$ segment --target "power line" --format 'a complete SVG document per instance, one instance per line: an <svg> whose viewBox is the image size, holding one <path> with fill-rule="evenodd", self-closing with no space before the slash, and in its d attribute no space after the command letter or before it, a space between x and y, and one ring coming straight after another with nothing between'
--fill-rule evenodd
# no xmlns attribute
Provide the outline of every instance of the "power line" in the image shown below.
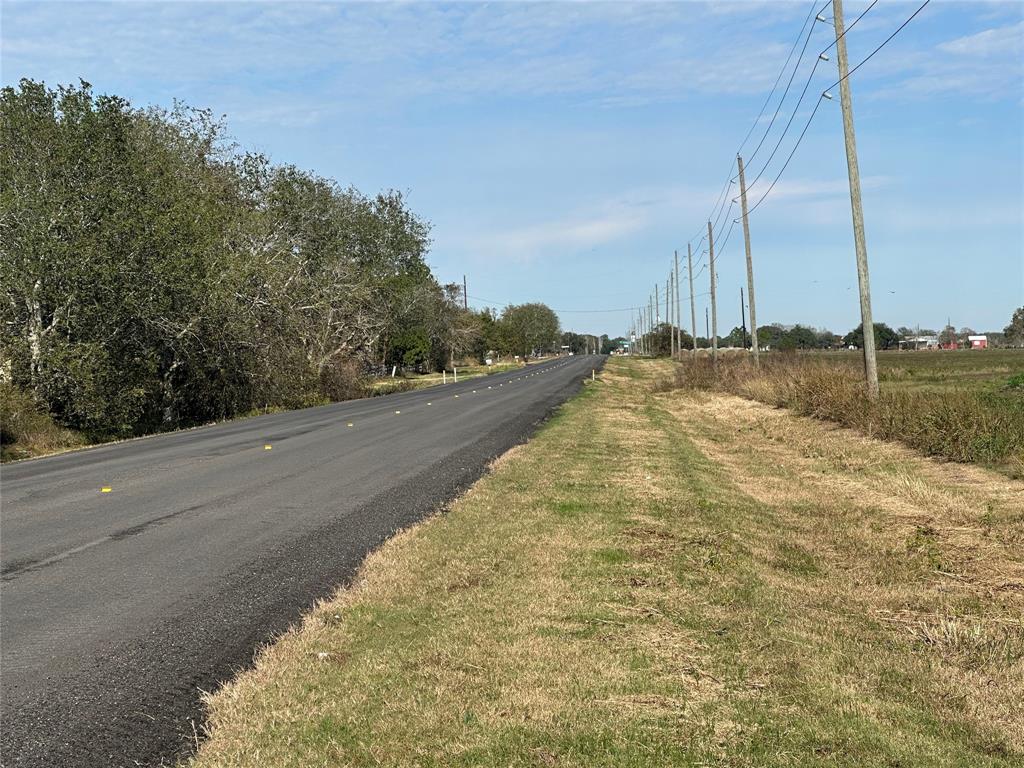
<svg viewBox="0 0 1024 768"><path fill-rule="evenodd" d="M771 163L787 134L793 122L806 95L814 75L819 65L824 59L825 54L838 43L839 38L837 36L830 44L819 53L811 69L799 98L782 133L768 158L754 179L748 186L748 191L755 187ZM843 32L844 37L874 6L879 0L873 0L870 4Z"/></svg>
<svg viewBox="0 0 1024 768"><path fill-rule="evenodd" d="M633 311L646 308L646 304L641 306L626 307L603 309L559 309L551 308L553 312L561 314L576 313L611 313ZM470 295L469 298L478 301L482 301L494 306L510 306L514 304L513 302L499 302L481 297ZM699 296L706 296L710 293L704 293L695 295Z"/></svg>
<svg viewBox="0 0 1024 768"><path fill-rule="evenodd" d="M779 73L773 86L761 109L744 138L737 152L738 155L742 150L764 112L767 106L775 92L782 77L802 36L807 24L815 13L816 0L811 3L811 9L799 33L792 46L785 62Z"/></svg>
<svg viewBox="0 0 1024 768"><path fill-rule="evenodd" d="M762 107L736 152L737 155L743 148L756 127L766 108L770 102L791 60L794 52L811 18L817 16L830 4L831 0L827 1L821 8L815 12L816 0L811 4L811 10L805 20L797 36L769 94ZM737 179L732 173L732 161L730 161L729 173L721 191L717 197L710 214L706 220L714 219L713 227L717 227L723 213L729 187ZM755 155L768 135L788 92L807 46L813 27L813 22L808 36L775 114L755 150ZM706 231L703 225L700 230L687 241L690 245L700 234L700 239L697 246L707 238Z"/></svg>
<svg viewBox="0 0 1024 768"><path fill-rule="evenodd" d="M825 90L830 90L838 85L844 80L848 78L875 55L879 51L902 31L932 0L925 0L926 1L888 37L859 63L849 71L845 77L841 78L834 83ZM853 24L849 25L852 29ZM872 2L872 6L876 3Z"/></svg>
<svg viewBox="0 0 1024 768"><path fill-rule="evenodd" d="M779 172L767 190L749 210L748 215L758 208L775 186L788 166L803 139L821 104L825 97L824 92L819 98L793 148ZM888 37L860 62L848 72L846 76L833 83L826 91L833 89L856 71L902 31L932 0L925 0L926 1ZM870 9L871 5L865 12Z"/></svg>
<svg viewBox="0 0 1024 768"><path fill-rule="evenodd" d="M799 56L788 81L785 89L777 107L769 123L756 148L747 160L748 164L752 163L758 152L767 138L791 88L793 81L805 54L815 27L811 24ZM816 0L815 1L798 37L797 42L803 36L803 32L815 11ZM783 72L788 65L789 57L783 69ZM740 154L743 144L740 148L736 154ZM790 53L790 59L792 56L792 49ZM761 119L759 114L757 119Z"/></svg>

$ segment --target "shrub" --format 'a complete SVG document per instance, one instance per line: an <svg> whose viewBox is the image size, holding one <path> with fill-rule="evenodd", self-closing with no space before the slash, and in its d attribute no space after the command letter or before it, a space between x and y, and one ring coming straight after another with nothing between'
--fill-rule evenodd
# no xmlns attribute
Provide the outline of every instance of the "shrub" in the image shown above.
<svg viewBox="0 0 1024 768"><path fill-rule="evenodd" d="M0 382L0 456L4 461L29 457L85 445L86 441L80 434L58 426L48 414L40 410L29 394L7 382Z"/></svg>

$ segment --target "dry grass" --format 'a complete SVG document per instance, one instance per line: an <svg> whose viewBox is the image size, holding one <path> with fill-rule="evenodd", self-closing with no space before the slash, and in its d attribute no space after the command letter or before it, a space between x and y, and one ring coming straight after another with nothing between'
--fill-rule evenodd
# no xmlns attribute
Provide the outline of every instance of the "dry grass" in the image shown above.
<svg viewBox="0 0 1024 768"><path fill-rule="evenodd" d="M975 467L939 465L900 447L729 395L679 392L651 395L651 382L671 370L664 362L613 359L600 380L567 406L531 443L496 462L491 473L444 514L397 536L368 558L357 580L259 656L256 666L210 697L210 732L195 766L593 766L1014 765L1024 759L1024 567L1024 485Z"/></svg>
<svg viewBox="0 0 1024 768"><path fill-rule="evenodd" d="M88 441L80 434L59 426L33 402L31 396L6 382L0 382L0 460L7 461L60 452L84 446Z"/></svg>
<svg viewBox="0 0 1024 768"><path fill-rule="evenodd" d="M1024 477L1024 392L1002 388L947 387L939 391L885 386L877 403L867 400L862 373L844 357L833 359L823 355L793 355L778 354L766 356L758 370L744 355L723 355L716 367L707 357L683 362L674 375L659 382L656 388L662 391L676 387L730 392L856 429L870 435L902 442L929 455L996 467L1015 477Z"/></svg>

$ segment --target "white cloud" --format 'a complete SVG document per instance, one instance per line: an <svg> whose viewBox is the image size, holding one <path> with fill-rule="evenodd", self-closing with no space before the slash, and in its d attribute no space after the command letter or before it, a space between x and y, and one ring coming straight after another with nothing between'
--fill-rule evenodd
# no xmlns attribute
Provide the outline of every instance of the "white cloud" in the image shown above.
<svg viewBox="0 0 1024 768"><path fill-rule="evenodd" d="M1019 58L1024 50L1024 21L1015 24L986 30L970 35L957 38L938 45L939 50L956 55L978 57L1009 55Z"/></svg>

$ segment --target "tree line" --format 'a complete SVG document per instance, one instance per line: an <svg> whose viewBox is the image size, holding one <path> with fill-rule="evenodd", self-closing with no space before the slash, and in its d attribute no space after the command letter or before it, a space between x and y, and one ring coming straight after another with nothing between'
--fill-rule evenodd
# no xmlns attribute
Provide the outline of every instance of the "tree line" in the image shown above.
<svg viewBox="0 0 1024 768"><path fill-rule="evenodd" d="M800 325L788 326L777 323L758 327L757 331L759 347L771 350L825 350L863 347L864 336L862 324L841 336L829 330ZM965 327L958 330L948 324L940 333L930 329L915 329L900 327L895 330L884 323L873 323L876 348L881 350L898 349L901 342L911 342L918 337L934 337L944 346L969 347L968 336L976 334L973 329ZM994 347L1024 347L1024 307L1015 310L1009 325L1002 331L987 332L988 344ZM669 356L671 352L671 325L662 323L643 337L655 356ZM751 343L750 332L738 325L727 335L718 337L718 347L723 348L749 348ZM680 331L682 349L690 349L693 345L693 337L685 331ZM712 347L709 337L697 336L696 347L706 349Z"/></svg>
<svg viewBox="0 0 1024 768"><path fill-rule="evenodd" d="M61 424L97 436L123 436L207 422L270 406L292 407L364 394L366 375L392 369L437 370L462 357L499 353L526 355L558 345L559 317L543 304L529 304L479 312L464 309L460 286L440 284L426 263L431 226L410 209L402 193L391 191L371 196L314 173L243 150L228 140L224 124L209 111L177 104L171 109L137 108L121 97L95 94L88 83L54 88L24 79L0 92L0 259L2 286L0 358L3 385L26 394Z"/></svg>

